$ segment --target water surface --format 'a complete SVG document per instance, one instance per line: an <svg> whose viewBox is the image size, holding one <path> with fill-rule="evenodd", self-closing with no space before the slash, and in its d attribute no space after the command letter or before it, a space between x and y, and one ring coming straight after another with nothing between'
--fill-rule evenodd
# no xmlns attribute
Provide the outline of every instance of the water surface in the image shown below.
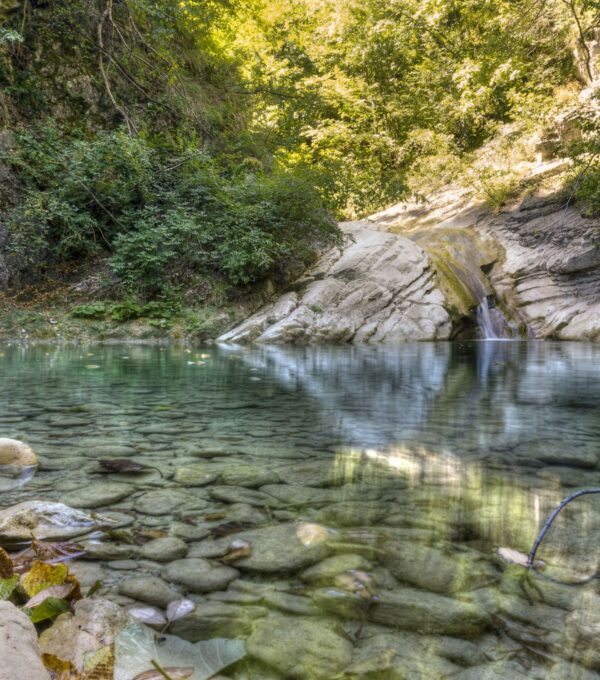
<svg viewBox="0 0 600 680"><path fill-rule="evenodd" d="M31 347L5 346L0 354L0 435L24 440L40 455L40 470L25 486L2 491L2 507L33 498L84 505L108 484L124 484L125 498L100 502L88 511L112 513L128 525L98 544L97 559L74 565L84 581L102 577L104 594L127 606L134 603L122 581L146 574L173 577L168 564L155 562L140 545L154 536L176 535L188 542L188 558L208 558L214 566L232 541L258 526L264 533L251 536L252 549L270 555L269 529L280 525L304 540L306 527L325 529L323 551L299 567L274 554L275 571L233 563L241 577L209 593L195 593L205 624L180 622L176 632L194 640L228 634L248 639L255 628L249 659L230 672L231 678L485 678L600 678L600 654L593 645L600 627L600 600L595 576L599 554L600 496L577 501L562 514L538 554L548 564L543 575L525 578L521 569L504 565L495 554L500 545L528 551L547 514L562 497L579 488L600 484L600 346L570 343L479 342L408 345L397 348L331 348L185 349L142 346ZM296 653L301 661L290 671L285 644L278 648L277 631L313 625L318 638ZM143 475L102 474L98 459L127 458L153 468ZM329 654L317 642L323 626L333 637ZM285 530L280 535L282 555L292 553ZM186 593L190 586L171 580L172 587Z"/></svg>

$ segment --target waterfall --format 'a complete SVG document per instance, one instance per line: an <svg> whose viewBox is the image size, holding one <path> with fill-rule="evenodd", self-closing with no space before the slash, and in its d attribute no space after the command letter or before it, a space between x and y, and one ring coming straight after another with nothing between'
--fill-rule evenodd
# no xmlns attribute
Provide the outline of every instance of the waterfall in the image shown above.
<svg viewBox="0 0 600 680"><path fill-rule="evenodd" d="M506 320L500 311L495 306L494 301L492 296L486 295L481 301L477 309L477 321L482 339L505 339L510 337Z"/></svg>

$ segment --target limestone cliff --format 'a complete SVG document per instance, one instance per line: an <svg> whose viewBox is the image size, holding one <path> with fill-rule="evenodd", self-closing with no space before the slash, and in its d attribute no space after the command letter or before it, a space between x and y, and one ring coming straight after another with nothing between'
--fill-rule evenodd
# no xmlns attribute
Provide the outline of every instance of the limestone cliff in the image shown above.
<svg viewBox="0 0 600 680"><path fill-rule="evenodd" d="M301 343L389 343L483 336L477 313L483 306L492 317L501 337L552 338L570 340L600 340L600 221L583 216L558 190L566 164L560 161L533 163L523 185L536 186L499 211L491 211L466 188L454 188L440 192L423 203L403 203L363 221L341 225L348 238L345 248L328 252L319 263L281 297L263 308L242 324L219 338L220 342Z"/></svg>

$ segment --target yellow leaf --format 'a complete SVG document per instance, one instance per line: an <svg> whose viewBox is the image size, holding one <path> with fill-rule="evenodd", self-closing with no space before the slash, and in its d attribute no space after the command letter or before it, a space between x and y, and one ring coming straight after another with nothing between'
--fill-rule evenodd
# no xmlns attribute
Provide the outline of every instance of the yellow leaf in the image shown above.
<svg viewBox="0 0 600 680"><path fill-rule="evenodd" d="M13 574L13 564L12 560L8 554L4 549L0 547L0 579L6 579L10 578Z"/></svg>
<svg viewBox="0 0 600 680"><path fill-rule="evenodd" d="M69 575L67 565L63 564L51 565L43 562L35 561L28 572L21 577L20 585L29 598L52 586L63 585L68 579Z"/></svg>
<svg viewBox="0 0 600 680"><path fill-rule="evenodd" d="M64 661L51 654L42 654L42 660L46 668L50 673L53 680L79 680L79 677L73 664L69 661Z"/></svg>
<svg viewBox="0 0 600 680"><path fill-rule="evenodd" d="M97 651L86 654L84 662L84 669L80 680L113 680L115 663L114 645L111 644L100 648Z"/></svg>

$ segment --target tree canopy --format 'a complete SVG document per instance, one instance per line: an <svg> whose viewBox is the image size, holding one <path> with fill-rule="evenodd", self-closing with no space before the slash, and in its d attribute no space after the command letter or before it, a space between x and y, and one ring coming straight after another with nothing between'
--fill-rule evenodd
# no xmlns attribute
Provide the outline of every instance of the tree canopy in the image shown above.
<svg viewBox="0 0 600 680"><path fill-rule="evenodd" d="M84 256L104 250L113 256L113 267L134 288L155 291L175 283L169 273L189 242L195 245L186 270L220 277L233 286L276 274L284 277L337 238L328 213L339 218L363 216L409 195L419 172L445 174L508 123L537 126L554 109L557 89L591 78L594 65L587 45L596 29L600 4L594 0L183 0L26 0L2 3L5 20L0 29L0 126L17 130L17 143L8 160L18 175L22 200L5 213L13 249L25 262ZM242 244L233 253L230 241Z"/></svg>

